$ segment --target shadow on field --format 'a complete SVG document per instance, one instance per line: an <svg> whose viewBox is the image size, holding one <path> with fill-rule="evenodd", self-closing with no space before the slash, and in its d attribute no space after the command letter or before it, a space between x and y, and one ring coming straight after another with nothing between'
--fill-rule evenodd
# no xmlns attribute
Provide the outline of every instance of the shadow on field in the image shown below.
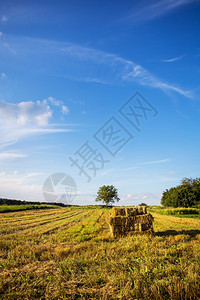
<svg viewBox="0 0 200 300"><path fill-rule="evenodd" d="M169 236L184 235L189 235L193 237L194 237L199 234L200 234L200 230L182 230L178 231L174 230L167 230L165 231L160 231L159 233L159 231L154 234L157 236Z"/></svg>

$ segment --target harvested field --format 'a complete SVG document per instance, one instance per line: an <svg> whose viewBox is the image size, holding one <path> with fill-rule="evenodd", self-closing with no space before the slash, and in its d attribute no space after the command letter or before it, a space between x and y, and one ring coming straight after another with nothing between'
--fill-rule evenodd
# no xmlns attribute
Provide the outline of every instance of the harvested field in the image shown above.
<svg viewBox="0 0 200 300"><path fill-rule="evenodd" d="M99 208L90 209L81 207L79 208L67 208L9 213L0 215L0 299L7 299L200 299L200 219L182 219L171 216L166 216L153 213L155 236L143 235L128 236L120 238L111 238L108 221L111 209Z"/></svg>

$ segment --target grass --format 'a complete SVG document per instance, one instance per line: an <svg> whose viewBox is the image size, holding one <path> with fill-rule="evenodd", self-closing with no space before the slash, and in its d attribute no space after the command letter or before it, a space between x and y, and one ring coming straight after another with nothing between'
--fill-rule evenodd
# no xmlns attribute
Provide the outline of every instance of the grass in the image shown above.
<svg viewBox="0 0 200 300"><path fill-rule="evenodd" d="M5 299L147 299L200 299L200 219L179 218L172 216L152 213L155 219L154 225L156 236L140 235L116 239L111 237L107 221L110 214L110 209L102 208L95 208L73 207L71 208L64 208L23 211L7 213L1 213L0 218L0 298Z"/></svg>
<svg viewBox="0 0 200 300"><path fill-rule="evenodd" d="M26 204L24 205L0 205L0 213L12 212L28 210L39 209L45 209L58 208L58 206L54 205L48 205L50 204L46 205L44 204L34 205Z"/></svg>
<svg viewBox="0 0 200 300"><path fill-rule="evenodd" d="M195 208L175 208L173 209L166 209L165 212L167 215L200 215L200 210Z"/></svg>
<svg viewBox="0 0 200 300"><path fill-rule="evenodd" d="M158 213L164 215L172 215L181 218L196 218L200 219L200 209L196 208L167 208L159 206L152 206L154 207L149 207L149 211L151 212Z"/></svg>

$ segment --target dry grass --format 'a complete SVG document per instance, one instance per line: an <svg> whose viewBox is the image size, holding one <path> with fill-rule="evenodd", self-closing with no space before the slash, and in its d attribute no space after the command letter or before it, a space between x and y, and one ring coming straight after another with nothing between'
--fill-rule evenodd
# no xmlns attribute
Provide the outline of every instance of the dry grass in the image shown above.
<svg viewBox="0 0 200 300"><path fill-rule="evenodd" d="M107 221L110 213L110 209L66 208L61 209L19 212L3 214L0 215L0 299L7 299L178 299L200 299L200 219L182 219L171 216L166 216L153 213L154 219L155 237L147 236L134 236L115 239L110 236L109 227Z"/></svg>

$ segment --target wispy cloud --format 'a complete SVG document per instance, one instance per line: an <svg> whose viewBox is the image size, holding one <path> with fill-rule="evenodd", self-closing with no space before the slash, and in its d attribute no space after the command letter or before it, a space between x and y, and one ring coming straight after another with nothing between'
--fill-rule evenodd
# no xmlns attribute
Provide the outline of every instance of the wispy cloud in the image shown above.
<svg viewBox="0 0 200 300"><path fill-rule="evenodd" d="M61 110L63 114L68 114L69 112L69 108L65 105L64 105L63 101L58 100L52 97L48 97L47 99L51 104L52 102L52 105L59 107L61 107Z"/></svg>
<svg viewBox="0 0 200 300"><path fill-rule="evenodd" d="M1 20L4 24L5 23L8 21L8 17L6 15L2 15Z"/></svg>
<svg viewBox="0 0 200 300"><path fill-rule="evenodd" d="M189 5L195 2L200 2L197 0L159 0L157 1L141 1L140 5L138 8L134 8L134 12L130 14L129 14L122 20L130 20L130 19L134 22L147 22L147 21L155 19L167 14L171 13L171 12L184 6Z"/></svg>
<svg viewBox="0 0 200 300"><path fill-rule="evenodd" d="M114 54L105 52L91 48L81 46L70 43L35 39L29 38L9 37L6 41L11 49L13 49L17 53L20 64L23 65L24 56L26 56L26 65L27 63L27 57L29 57L30 69L34 70L37 72L44 72L56 76L81 81L105 84L123 85L131 82L150 87L160 89L167 93L172 91L187 97L192 97L193 95L192 91L184 89L175 84L166 82L158 78L140 65L133 61L122 58ZM67 108L63 108L63 112L67 112ZM41 57L43 62L41 68ZM34 56L34 66L32 63Z"/></svg>
<svg viewBox="0 0 200 300"><path fill-rule="evenodd" d="M1 74L1 79L3 80L7 79L7 75L3 72Z"/></svg>
<svg viewBox="0 0 200 300"><path fill-rule="evenodd" d="M167 158L168 159L164 159L155 161L150 161L138 163L137 165L147 165L160 164L165 163L171 161L171 159Z"/></svg>
<svg viewBox="0 0 200 300"><path fill-rule="evenodd" d="M183 55L169 59L162 59L161 62L167 62L165 63L170 62L174 62L180 60L187 55L184 55L186 54Z"/></svg>
<svg viewBox="0 0 200 300"><path fill-rule="evenodd" d="M138 65L135 65L130 73L128 73L123 76L124 80L131 81L137 81L140 85L147 86L154 88L158 88L164 91L165 92L171 91L175 91L177 93L189 98L193 97L194 92L190 90L186 90L173 84L168 83L160 80L153 75L145 69Z"/></svg>
<svg viewBox="0 0 200 300"><path fill-rule="evenodd" d="M13 151L5 151L7 152L3 152L1 153L0 151L0 160L14 159L18 158L22 158L27 157L27 155L22 153L20 153Z"/></svg>
<svg viewBox="0 0 200 300"><path fill-rule="evenodd" d="M127 168L119 169L121 168L116 169L114 168L108 169L100 173L100 176L111 175L118 174L135 170L140 168L145 165L151 165L167 163L168 162L172 160L169 158L167 158L165 159L153 161L149 161L137 163L132 166L131 166Z"/></svg>

